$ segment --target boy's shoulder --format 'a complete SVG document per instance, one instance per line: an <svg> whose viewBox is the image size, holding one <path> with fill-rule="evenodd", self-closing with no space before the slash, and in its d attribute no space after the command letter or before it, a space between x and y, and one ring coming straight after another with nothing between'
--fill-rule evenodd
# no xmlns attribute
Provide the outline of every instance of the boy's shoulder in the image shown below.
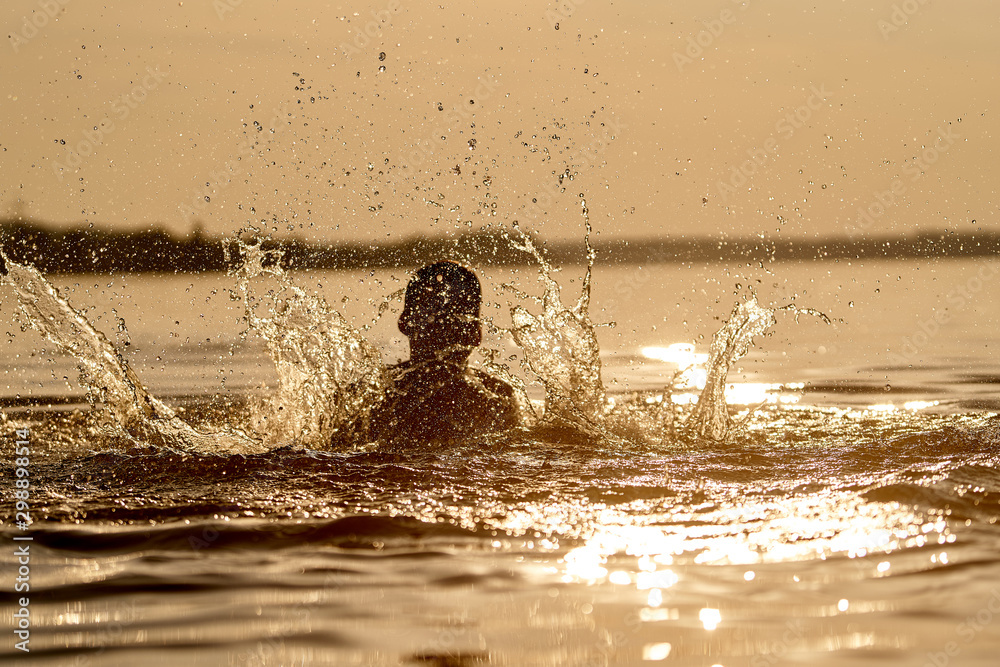
<svg viewBox="0 0 1000 667"><path fill-rule="evenodd" d="M491 393L503 398L514 399L515 395L514 389L509 383L497 376L489 373L483 369L470 367L466 372L470 375Z"/></svg>

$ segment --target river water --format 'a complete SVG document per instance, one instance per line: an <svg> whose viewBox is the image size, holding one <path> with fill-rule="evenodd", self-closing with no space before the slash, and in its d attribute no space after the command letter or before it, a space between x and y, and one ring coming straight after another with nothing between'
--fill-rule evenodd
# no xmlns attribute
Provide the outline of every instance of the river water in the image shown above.
<svg viewBox="0 0 1000 667"><path fill-rule="evenodd" d="M1000 651L1000 419L996 282L1000 261L951 260L779 263L766 268L723 264L595 267L590 315L597 327L603 381L618 414L633 416L631 430L611 437L540 425L475 441L388 450L372 447L330 451L289 440L260 451L234 454L184 451L125 438L89 407L74 362L33 330L15 325L16 300L9 287L0 288L5 353L1 375L3 479L13 480L15 431L30 431L31 528L3 525L4 570L17 568L13 536L30 536L30 657L14 649L10 634L0 654L13 664L66 665L753 665L996 665ZM190 424L248 427L252 403L273 391L278 376L259 335L248 332L233 277L210 275L56 276L52 282L113 342L149 390ZM706 353L713 334L751 287L762 304L809 306L832 321L786 311L729 374L729 402L735 415L757 405L740 433L724 444L671 434L662 398L682 352ZM394 322L407 272L302 272L292 277L306 292L323 295L391 361L407 354ZM481 270L488 314L507 327L513 294L502 282L538 295L535 268ZM519 375L514 342L491 334L485 343ZM583 267L566 267L555 275L568 298L579 290ZM697 389L677 387L677 411L689 410ZM3 516L14 517L13 483L4 482ZM7 585L1 594L8 610L23 596ZM544 392L529 381L528 394L538 407Z"/></svg>

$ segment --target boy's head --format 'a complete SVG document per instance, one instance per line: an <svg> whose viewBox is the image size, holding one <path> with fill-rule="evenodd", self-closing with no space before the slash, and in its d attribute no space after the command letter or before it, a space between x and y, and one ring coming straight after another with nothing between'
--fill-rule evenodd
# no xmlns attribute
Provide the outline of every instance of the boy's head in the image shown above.
<svg viewBox="0 0 1000 667"><path fill-rule="evenodd" d="M475 347L481 343L481 328L479 317L481 298L481 287L477 276L469 269L453 261L442 261L421 268L407 285L403 310L398 321L399 330L410 339L412 352L415 345L423 349L443 349L455 346Z"/></svg>

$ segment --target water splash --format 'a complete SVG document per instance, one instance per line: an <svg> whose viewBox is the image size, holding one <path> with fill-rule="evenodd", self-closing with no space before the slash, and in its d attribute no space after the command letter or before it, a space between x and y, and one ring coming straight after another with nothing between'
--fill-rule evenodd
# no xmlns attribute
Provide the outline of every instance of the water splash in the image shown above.
<svg viewBox="0 0 1000 667"><path fill-rule="evenodd" d="M605 391L601 378L601 365L598 343L589 314L591 275L595 254L590 242L591 225L586 221L586 238L588 264L580 295L572 309L563 305L559 285L552 275L553 270L529 237L514 222L514 228L521 238L514 245L533 256L540 265L539 280L545 285L542 298L535 298L542 306L541 314L535 315L518 304L511 309L513 325L511 333L524 354L524 365L545 388L545 421L580 426L589 431L599 426L607 409ZM586 202L582 203L586 219Z"/></svg>
<svg viewBox="0 0 1000 667"><path fill-rule="evenodd" d="M196 429L182 420L167 406L146 389L119 350L59 293L57 289L34 268L12 261L0 251L0 283L14 288L18 301L18 312L26 323L37 330L63 352L77 358L80 381L91 403L102 403L112 419L107 428L119 431L141 443L203 453L247 453L262 452L266 449L259 440L235 429L209 431Z"/></svg>
<svg viewBox="0 0 1000 667"><path fill-rule="evenodd" d="M753 337L764 333L776 323L775 310L759 306L754 296L735 306L729 318L714 335L710 348L706 384L685 425L701 437L717 441L725 441L737 425L729 414L725 394L725 384L731 365L747 354L752 344Z"/></svg>
<svg viewBox="0 0 1000 667"><path fill-rule="evenodd" d="M291 442L323 450L333 442L351 442L367 431L368 410L382 398L388 381L379 351L322 298L297 286L281 267L281 253L238 241L227 249L227 261L234 246L240 255L231 273L244 304L249 328L262 336L278 373L279 387L268 397L252 399L248 434L236 427L208 432L193 428L147 391L118 349L77 312L36 269L9 261L0 252L0 282L15 287L22 317L62 350L78 359L81 381L91 401L104 403L120 430L138 441L192 451L253 453ZM538 316L518 304L511 308L513 325L510 332L523 353L523 365L546 389L543 423L572 426L591 434L614 438L618 436L650 442L661 438L645 417L616 409L604 392L597 338L589 313L592 270L595 258L585 200L581 200L586 224L587 269L576 304L568 308L563 303L554 270L528 236L514 223L520 239L513 244L536 259L544 291L541 297L530 297L507 285L524 299L533 299L542 306ZM775 311L788 309L830 320L820 312L790 305L779 308L762 308L753 296L737 305L712 342L704 389L683 427L703 439L726 441L739 425L730 417L724 393L730 366L748 353L755 336L766 333L775 323ZM674 405L667 400L670 422L659 425L674 435ZM273 280L278 287L261 292L253 287L259 280Z"/></svg>
<svg viewBox="0 0 1000 667"><path fill-rule="evenodd" d="M278 391L252 405L251 423L268 444L296 441L308 447L324 449L335 439L352 439L355 432L365 432L369 409L382 397L386 383L385 369L379 351L320 296L307 293L295 284L280 265L280 251L265 251L258 245L250 245L236 241L241 261L230 273L236 280L245 305L247 322L265 341L279 378ZM252 281L264 277L275 280L278 287L258 295L252 287Z"/></svg>
<svg viewBox="0 0 1000 667"><path fill-rule="evenodd" d="M587 215L586 203L582 200L586 229L588 264L580 296L572 309L563 306L559 285L553 276L554 270L528 236L514 222L514 228L520 238L514 245L533 256L539 264L539 279L545 287L542 297L533 299L542 304L542 313L535 315L518 305L511 309L513 325L511 332L522 352L526 369L545 387L545 411L542 421L579 427L590 433L648 442L663 442L662 435L672 440L676 432L676 410L672 397L681 378L691 367L680 369L664 392L666 422L654 429L643 411L620 409L607 398L601 378L599 347L589 312L591 277L595 254L590 242L591 227ZM756 336L764 334L776 324L775 313L782 309L815 316L830 324L824 313L792 304L776 308L762 307L752 295L735 306L730 316L713 338L708 359L705 385L695 406L684 421L683 430L705 439L721 442L731 439L739 425L729 414L725 391L728 374L732 365L748 353ZM507 285L523 299L532 298Z"/></svg>
<svg viewBox="0 0 1000 667"><path fill-rule="evenodd" d="M706 382L695 407L686 420L685 427L700 437L720 442L729 439L740 425L729 415L725 392L726 381L731 365L747 354L753 343L753 337L764 334L776 324L776 312L780 310L794 310L797 320L799 313L817 316L829 325L830 319L821 312L808 308L802 308L791 304L777 308L770 308L759 305L754 294L744 301L736 304L729 318L713 336L709 354Z"/></svg>

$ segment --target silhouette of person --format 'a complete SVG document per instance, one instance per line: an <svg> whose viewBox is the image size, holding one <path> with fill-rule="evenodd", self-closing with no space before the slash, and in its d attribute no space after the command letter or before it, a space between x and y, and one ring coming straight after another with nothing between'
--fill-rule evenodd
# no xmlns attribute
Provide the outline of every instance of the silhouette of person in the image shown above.
<svg viewBox="0 0 1000 667"><path fill-rule="evenodd" d="M372 411L368 433L373 439L402 440L444 440L503 430L520 425L519 412L513 388L506 382L479 369L469 367L468 359L473 349L481 344L482 334L480 318L481 288L479 280L473 271L453 261L442 261L421 268L407 285L403 310L398 321L399 330L409 339L410 359L389 368L391 384L382 402Z"/></svg>

